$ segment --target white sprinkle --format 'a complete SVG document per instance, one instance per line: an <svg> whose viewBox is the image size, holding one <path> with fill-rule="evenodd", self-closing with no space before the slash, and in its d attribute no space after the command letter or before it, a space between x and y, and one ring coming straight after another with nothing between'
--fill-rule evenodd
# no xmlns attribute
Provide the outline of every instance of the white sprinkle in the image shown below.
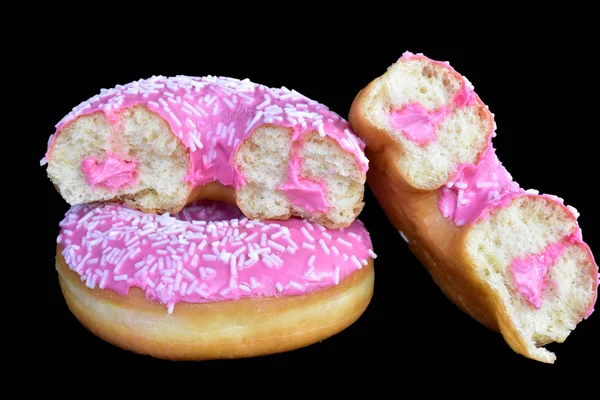
<svg viewBox="0 0 600 400"><path fill-rule="evenodd" d="M202 256L204 261L216 261L218 259L216 255L208 254L203 254Z"/></svg>
<svg viewBox="0 0 600 400"><path fill-rule="evenodd" d="M399 231L399 233L405 242L408 243L409 241L405 235L402 231Z"/></svg>
<svg viewBox="0 0 600 400"><path fill-rule="evenodd" d="M129 279L127 274L120 274L122 275L117 275L113 277L113 280L116 281L121 281Z"/></svg>
<svg viewBox="0 0 600 400"><path fill-rule="evenodd" d="M244 283L240 283L238 286L238 288L246 292L250 292L251 290L251 289L248 285Z"/></svg>
<svg viewBox="0 0 600 400"><path fill-rule="evenodd" d="M326 254L328 255L330 254L330 250L329 249L325 243L323 239L319 239L318 243Z"/></svg>
<svg viewBox="0 0 600 400"><path fill-rule="evenodd" d="M289 232L284 228L282 228L277 232L271 235L271 239L276 239L285 234Z"/></svg>
<svg viewBox="0 0 600 400"><path fill-rule="evenodd" d="M230 261L230 270L231 276L237 276L237 267L236 263L237 259L236 256L231 256Z"/></svg>
<svg viewBox="0 0 600 400"><path fill-rule="evenodd" d="M313 250L315 250L315 246L314 244L310 244L305 242L302 243L302 248Z"/></svg>
<svg viewBox="0 0 600 400"><path fill-rule="evenodd" d="M281 252L285 251L285 247L280 244L275 242L271 240L269 240L268 239L267 244L276 250L280 251Z"/></svg>
<svg viewBox="0 0 600 400"><path fill-rule="evenodd" d="M260 111L259 109L254 117L250 122L246 128L244 132L244 134L246 134L251 131L251 130L253 126L263 115L263 111Z"/></svg>
<svg viewBox="0 0 600 400"><path fill-rule="evenodd" d="M156 285L155 284L150 278L146 278L146 281L147 285L151 287L151 288L155 288Z"/></svg>
<svg viewBox="0 0 600 400"><path fill-rule="evenodd" d="M195 278L195 276L188 270L183 268L182 273L188 280L193 281Z"/></svg>
<svg viewBox="0 0 600 400"><path fill-rule="evenodd" d="M338 242L348 247L353 248L352 243L349 242L339 237L335 240Z"/></svg>
<svg viewBox="0 0 600 400"><path fill-rule="evenodd" d="M307 231L305 227L301 227L300 229L301 231L304 235L310 242L314 242L315 240L313 236Z"/></svg>
<svg viewBox="0 0 600 400"><path fill-rule="evenodd" d="M167 312L170 316L172 314L174 310L174 306L175 306L174 304L170 304L167 308Z"/></svg>
<svg viewBox="0 0 600 400"><path fill-rule="evenodd" d="M376 253L371 249L368 250L368 254L372 259L376 259L377 257Z"/></svg>
<svg viewBox="0 0 600 400"><path fill-rule="evenodd" d="M352 255L350 259L356 265L358 269L361 269L363 266L360 262L355 255Z"/></svg>
<svg viewBox="0 0 600 400"><path fill-rule="evenodd" d="M280 283L278 281L275 285L276 289L280 294L284 289L283 285Z"/></svg>
<svg viewBox="0 0 600 400"><path fill-rule="evenodd" d="M105 287L109 272L108 270L104 270L102 274L102 277L100 283L99 282L99 287L100 289L104 289Z"/></svg>
<svg viewBox="0 0 600 400"><path fill-rule="evenodd" d="M169 243L169 240L167 239L157 242L155 242L150 245L153 247L157 247L162 246Z"/></svg>
<svg viewBox="0 0 600 400"><path fill-rule="evenodd" d="M307 270L303 276L306 278L306 277L310 276L315 269L315 267L313 266L309 266L311 267Z"/></svg>
<svg viewBox="0 0 600 400"><path fill-rule="evenodd" d="M304 290L304 286L294 281L290 281L288 284L289 287L292 287L298 290Z"/></svg>
<svg viewBox="0 0 600 400"><path fill-rule="evenodd" d="M260 246L263 247L265 246L267 241L267 237L265 233L262 233L261 235Z"/></svg>
<svg viewBox="0 0 600 400"><path fill-rule="evenodd" d="M340 276L340 267L338 266L336 266L334 270L334 284L337 285L339 284Z"/></svg>
<svg viewBox="0 0 600 400"><path fill-rule="evenodd" d="M311 255L307 263L308 266L310 267L314 267L314 262L316 258L315 254Z"/></svg>
<svg viewBox="0 0 600 400"><path fill-rule="evenodd" d="M253 233L244 239L244 241L248 242L252 240L257 236L258 236L258 232L255 232Z"/></svg>

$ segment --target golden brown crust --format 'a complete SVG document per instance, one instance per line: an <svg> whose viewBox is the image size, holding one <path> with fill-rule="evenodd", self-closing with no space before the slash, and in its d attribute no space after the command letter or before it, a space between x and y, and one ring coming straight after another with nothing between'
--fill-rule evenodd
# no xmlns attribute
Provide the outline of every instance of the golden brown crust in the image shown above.
<svg viewBox="0 0 600 400"><path fill-rule="evenodd" d="M56 266L62 291L69 309L84 326L100 338L118 347L138 353L171 360L200 360L226 358L243 358L284 352L307 346L337 334L355 322L367 307L373 294L374 280L373 261L335 286L305 295L276 298L245 299L233 301L198 304L181 303L175 306L173 314L169 315L164 305L146 299L141 289L132 288L126 297L107 290L87 288L78 275L66 265L59 245L57 249Z"/></svg>
<svg viewBox="0 0 600 400"><path fill-rule="evenodd" d="M359 93L353 103L349 115L350 126L367 144L366 156L371 160L367 178L367 184L385 213L394 226L406 236L409 248L426 268L434 281L451 302L464 312L489 329L502 333L505 339L514 351L527 356L532 356L507 313L498 294L474 274L474 266L467 262L463 242L469 226L458 227L443 216L438 208L439 190L427 191L414 188L406 180L394 160L401 156L398 144L385 132L374 126L362 116L366 94L371 88L372 82Z"/></svg>

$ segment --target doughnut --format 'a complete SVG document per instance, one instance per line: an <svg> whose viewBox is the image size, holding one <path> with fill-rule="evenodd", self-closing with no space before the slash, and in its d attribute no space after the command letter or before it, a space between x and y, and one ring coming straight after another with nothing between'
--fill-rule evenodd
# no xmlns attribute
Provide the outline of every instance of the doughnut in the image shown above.
<svg viewBox="0 0 600 400"><path fill-rule="evenodd" d="M347 121L321 104L285 87L277 89L230 77L193 77L181 76L171 77L155 76L105 90L78 105L57 124L55 133L50 136L46 153L39 164L46 166L48 176L64 200L72 205L100 202L119 202L146 212L175 214L194 200L205 199L232 202L250 219L286 219L295 215L333 229L349 226L362 210L364 189L368 161L364 154L364 144L349 128Z"/></svg>
<svg viewBox="0 0 600 400"><path fill-rule="evenodd" d="M69 309L86 328L104 341L131 352L169 360L198 360L244 358L294 350L331 337L354 323L370 303L374 287L373 250L369 234L360 220L356 220L347 228L329 229L317 223L296 218L258 221L249 219L233 204L199 199L175 214L146 213L121 203L93 203L71 206L61 223L57 243L56 265L61 289Z"/></svg>
<svg viewBox="0 0 600 400"><path fill-rule="evenodd" d="M515 352L530 359L552 364L557 356L543 346L552 342L562 343L579 323L591 315L597 297L598 269L590 248L583 240L576 209L565 205L563 199L531 189L523 190L499 160L492 141L496 134L494 116L475 92L473 85L446 62L435 61L423 55L406 52L380 76L375 78L356 95L348 119L353 131L366 142L366 154L371 162L366 182L384 212L444 294L461 310L486 327L498 332Z"/></svg>

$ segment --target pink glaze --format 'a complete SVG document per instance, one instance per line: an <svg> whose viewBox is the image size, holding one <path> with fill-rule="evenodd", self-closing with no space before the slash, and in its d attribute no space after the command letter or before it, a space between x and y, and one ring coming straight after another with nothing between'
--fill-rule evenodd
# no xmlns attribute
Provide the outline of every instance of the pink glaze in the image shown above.
<svg viewBox="0 0 600 400"><path fill-rule="evenodd" d="M223 77L192 77L182 76L170 77L154 76L106 90L77 106L56 125L57 133L67 124L80 116L101 111L118 129L119 113L128 108L141 105L158 114L168 122L172 131L189 150L190 166L186 179L195 187L214 181L237 188L245 184L245 180L233 165L232 159L239 145L258 127L265 124L272 124L292 129L292 142L300 140L306 132L315 131L336 141L343 150L353 155L364 174L368 168L368 161L364 154L365 143L352 133L347 122L325 106L285 87L279 89L271 88L245 80ZM284 188L297 204L315 204L315 191L319 187L302 185L302 180L291 177ZM47 154L41 162L42 166L51 156L52 143L56 133L50 137Z"/></svg>
<svg viewBox="0 0 600 400"><path fill-rule="evenodd" d="M125 186L131 185L135 180L137 165L137 161L133 160L125 160L117 154L113 153L107 153L104 159L100 162L93 157L87 157L82 162L81 168L86 178L88 184L92 187L98 186L116 190Z"/></svg>
<svg viewBox="0 0 600 400"><path fill-rule="evenodd" d="M534 190L523 190L499 161L491 139L496 136L495 128L488 137L488 145L475 164L459 165L448 183L440 189L439 206L441 213L457 226L463 226L487 218L490 212L507 206L516 196L540 196L556 202L566 209L576 221L579 215L573 207L565 206L562 199L548 194L540 194ZM581 230L578 226L575 231L561 241L551 244L540 254L530 255L513 261L511 269L518 292L533 306L537 308L542 306L541 294L548 283L546 278L548 270L562 254L567 243L578 243L587 247L582 238ZM405 123L408 127L408 131L402 130L408 139L421 145L426 144L435 139L435 129L443 120L438 120L437 114L446 107L460 108L473 103L477 98L472 85L464 76L463 83L460 91L454 96L449 106L443 106L426 115L423 107L417 103L410 104L406 112L414 111L413 124ZM406 52L398 60L403 61L414 59L426 60L435 64L443 64L450 69L449 63L432 60L423 55ZM393 113L389 121L393 125L398 116ZM584 318L589 317L593 311L593 305L586 314ZM598 275L596 283L596 297L600 277ZM410 115L404 115L405 120L411 122ZM413 125L421 130L409 131Z"/></svg>
<svg viewBox="0 0 600 400"><path fill-rule="evenodd" d="M141 288L149 299L167 305L169 314L178 302L200 303L266 296L293 296L336 285L368 263L368 259L375 258L369 234L358 219L348 228L336 230L326 229L320 225L296 218L283 221L265 221L247 220L235 206L213 202L196 202L175 215L143 213L117 204L94 204L74 206L65 214L57 241L63 248L62 253L69 267L79 274L88 287L110 290L125 296L131 287Z"/></svg>
<svg viewBox="0 0 600 400"><path fill-rule="evenodd" d="M527 301L530 304L537 309L541 308L542 304L542 291L548 286L547 277L548 270L562 255L566 248L565 244L561 241L547 245L544 251L539 254L532 254L525 257L512 260L510 271L512 275L514 284L518 291Z"/></svg>
<svg viewBox="0 0 600 400"><path fill-rule="evenodd" d="M440 193L439 207L443 215L454 222L458 226L462 226L475 220L480 217L485 217L490 210L490 206L503 207L516 195L524 192L514 180L498 159L493 147L489 146L482 155L477 165L460 165L453 179L448 182L442 189Z"/></svg>
<svg viewBox="0 0 600 400"><path fill-rule="evenodd" d="M389 118L389 122L392 128L400 130L407 139L414 142L420 146L424 146L435 141L437 127L450 115L454 109L458 109L469 106L475 103L477 97L470 82L459 74L457 74L462 80L461 88L453 97L448 105L443 105L433 110L429 110L416 101L405 105L399 109L392 109ZM413 59L422 59L455 72L449 64L436 61L428 58L421 54L416 55L406 51L400 59L402 61L407 61Z"/></svg>

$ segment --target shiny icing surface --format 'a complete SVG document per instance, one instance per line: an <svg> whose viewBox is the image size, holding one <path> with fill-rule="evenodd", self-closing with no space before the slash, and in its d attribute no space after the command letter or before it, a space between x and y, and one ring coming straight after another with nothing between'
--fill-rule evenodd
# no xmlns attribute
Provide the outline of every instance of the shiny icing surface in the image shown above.
<svg viewBox="0 0 600 400"><path fill-rule="evenodd" d="M71 207L60 224L61 230L57 240L62 246L62 253L68 266L79 274L88 287L106 289L125 296L133 286L144 290L148 298L166 305L170 314L178 302L198 303L233 300L263 296L293 296L336 285L354 272L364 267L370 258L375 258L369 234L358 219L348 228L332 230L318 224L295 218L283 221L263 221L249 220L234 206L217 202L200 201L187 206L176 215L144 213L113 203L81 205Z"/></svg>
<svg viewBox="0 0 600 400"><path fill-rule="evenodd" d="M293 203L307 209L327 210L323 182L307 182L299 176L302 160L294 154L302 142L303 135L312 131L337 142L343 150L353 155L362 173L367 173L368 161L364 154L364 142L352 133L347 122L325 106L295 91L284 88L272 88L249 81L226 77L153 76L106 90L77 106L56 125L57 132L79 116L101 111L118 130L119 115L123 110L136 106L144 106L167 121L173 133L189 149L190 167L186 179L194 187L215 181L227 186L239 187L245 184L244 178L231 162L239 145L258 127L265 124L271 124L291 129L292 135L292 158L288 171L290 175L282 190L286 191ZM48 150L42 164L50 158L54 134L50 139Z"/></svg>

